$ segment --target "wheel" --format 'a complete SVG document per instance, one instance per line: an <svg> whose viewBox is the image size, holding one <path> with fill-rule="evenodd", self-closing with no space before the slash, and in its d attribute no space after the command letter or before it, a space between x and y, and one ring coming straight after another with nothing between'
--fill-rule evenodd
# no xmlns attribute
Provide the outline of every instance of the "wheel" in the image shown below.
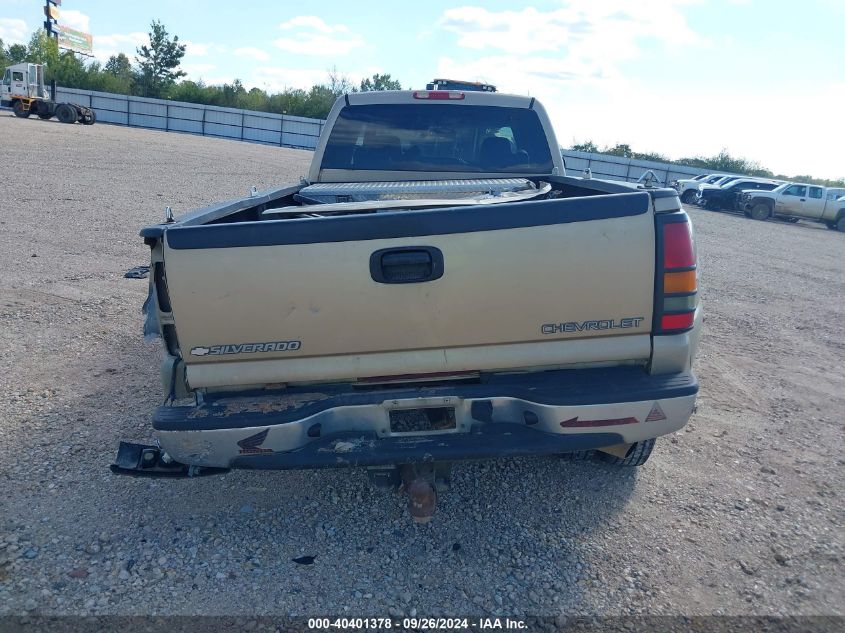
<svg viewBox="0 0 845 633"><path fill-rule="evenodd" d="M688 189L682 193L681 197L681 201L686 204L691 204L695 201L696 195L695 190Z"/></svg>
<svg viewBox="0 0 845 633"><path fill-rule="evenodd" d="M18 100L13 103L13 111L16 116L22 118L28 118L30 115L30 111L24 107L22 101Z"/></svg>
<svg viewBox="0 0 845 633"><path fill-rule="evenodd" d="M656 440L654 438L634 443L629 449L625 457L620 458L610 454L599 451L595 451L594 455L598 460L611 465L622 467L635 467L644 464L649 458L653 450Z"/></svg>
<svg viewBox="0 0 845 633"><path fill-rule="evenodd" d="M841 232L845 232L845 215L844 215L840 217L836 223L836 230L837 230Z"/></svg>
<svg viewBox="0 0 845 633"><path fill-rule="evenodd" d="M75 123L78 117L76 109L72 106L68 104L60 104L56 109L55 113L58 120L63 123L70 124Z"/></svg>
<svg viewBox="0 0 845 633"><path fill-rule="evenodd" d="M83 118L82 121L84 125L93 125L96 121L96 115L94 111L90 109L90 114L86 114Z"/></svg>
<svg viewBox="0 0 845 633"><path fill-rule="evenodd" d="M763 221L768 219L771 215L771 209L767 204L763 203L755 203L752 207L750 212L752 219Z"/></svg>

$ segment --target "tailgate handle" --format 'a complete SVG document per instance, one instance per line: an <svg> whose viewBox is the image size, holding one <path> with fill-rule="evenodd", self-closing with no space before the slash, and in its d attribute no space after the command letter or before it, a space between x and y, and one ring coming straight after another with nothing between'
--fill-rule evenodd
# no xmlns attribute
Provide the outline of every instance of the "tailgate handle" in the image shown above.
<svg viewBox="0 0 845 633"><path fill-rule="evenodd" d="M442 252L437 247L423 246L414 246L388 249L382 249L373 253L370 258L370 273L375 282L388 284L417 283L431 281L442 277L444 269Z"/></svg>

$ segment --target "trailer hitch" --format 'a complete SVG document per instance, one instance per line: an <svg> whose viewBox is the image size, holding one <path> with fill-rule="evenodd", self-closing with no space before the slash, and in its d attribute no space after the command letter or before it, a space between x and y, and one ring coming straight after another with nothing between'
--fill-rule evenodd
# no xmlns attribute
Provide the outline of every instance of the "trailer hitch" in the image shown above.
<svg viewBox="0 0 845 633"><path fill-rule="evenodd" d="M165 477L169 478L206 476L226 473L230 470L226 468L196 466L183 464L175 461L165 452L155 446L125 442L120 443L115 463L111 464L110 469L113 474L148 477Z"/></svg>

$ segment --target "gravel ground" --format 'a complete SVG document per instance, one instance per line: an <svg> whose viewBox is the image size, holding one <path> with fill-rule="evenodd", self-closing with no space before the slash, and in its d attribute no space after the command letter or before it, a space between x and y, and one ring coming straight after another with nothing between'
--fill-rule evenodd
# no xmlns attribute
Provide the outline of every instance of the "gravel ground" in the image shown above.
<svg viewBox="0 0 845 633"><path fill-rule="evenodd" d="M454 489L443 497L433 523L416 527L408 520L402 498L371 487L360 470L268 473L240 472L199 480L153 481L112 476L107 470L120 440L151 441L150 413L163 399L158 380L158 343L142 340L140 309L148 282L122 278L126 269L149 261L137 229L161 219L165 204L179 212L300 178L311 156L308 152L103 125L85 127L0 116L0 131L5 154L27 159L9 162L0 186L0 487L0 613L91 614L571 614L843 614L842 415L845 398L845 236L812 224L755 223L742 217L691 210L698 234L707 324L696 367L701 383L698 411L684 431L659 441L651 461L636 472L617 472L601 465L553 459L504 460L455 466ZM300 556L315 556L311 566L292 562Z"/></svg>

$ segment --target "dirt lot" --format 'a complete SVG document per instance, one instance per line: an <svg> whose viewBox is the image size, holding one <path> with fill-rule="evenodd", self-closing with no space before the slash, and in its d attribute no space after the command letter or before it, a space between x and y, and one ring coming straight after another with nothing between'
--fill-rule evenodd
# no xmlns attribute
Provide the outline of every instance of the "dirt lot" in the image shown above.
<svg viewBox="0 0 845 633"><path fill-rule="evenodd" d="M236 473L200 480L154 481L115 477L107 470L120 439L150 441L149 413L164 399L158 383L158 342L142 340L140 310L148 282L123 278L125 270L149 261L138 228L161 220L165 204L178 212L299 178L311 157L308 152L103 125L83 128L2 115L0 137L7 160L0 195L0 613L366 614L843 614L843 415L845 397L845 236L812 224L757 223L738 216L691 210L698 236L707 322L697 365L701 386L698 411L683 432L660 441L651 462L635 473L618 473L598 465L551 459L527 459L461 465L432 525L410 525L400 498L370 488L363 472ZM296 565L292 557L317 556L313 565Z"/></svg>

